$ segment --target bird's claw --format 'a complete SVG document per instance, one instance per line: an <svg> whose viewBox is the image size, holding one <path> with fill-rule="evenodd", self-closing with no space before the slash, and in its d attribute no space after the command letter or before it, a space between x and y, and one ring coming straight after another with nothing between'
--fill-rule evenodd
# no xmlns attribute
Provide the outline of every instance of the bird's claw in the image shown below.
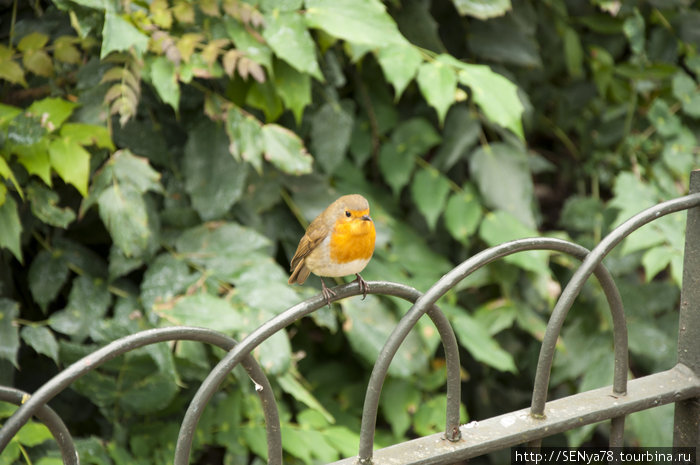
<svg viewBox="0 0 700 465"><path fill-rule="evenodd" d="M324 281L321 278L322 288L322 294L327 303L327 304L330 309L331 303L331 298L335 296L336 292L326 286Z"/></svg>
<svg viewBox="0 0 700 465"><path fill-rule="evenodd" d="M356 273L357 278L355 281L357 282L362 293L362 299L363 301L366 297L367 293L369 292L370 288L369 284L361 277L359 273Z"/></svg>

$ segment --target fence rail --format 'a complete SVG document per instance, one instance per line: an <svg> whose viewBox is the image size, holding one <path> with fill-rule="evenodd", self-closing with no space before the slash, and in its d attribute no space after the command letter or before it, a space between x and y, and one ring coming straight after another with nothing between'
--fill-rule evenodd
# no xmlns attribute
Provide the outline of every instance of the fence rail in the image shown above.
<svg viewBox="0 0 700 465"><path fill-rule="evenodd" d="M641 212L614 229L591 251L570 242L548 238L521 239L490 248L470 258L450 271L424 293L405 285L388 282L370 282L371 293L398 297L414 303L387 340L376 361L367 387L361 425L358 456L334 462L338 464L447 464L523 443L537 444L544 437L600 421L611 420L610 446L622 446L625 415L666 404L675 403L674 446L698 447L700 443L700 169L691 173L689 195L662 203ZM582 261L554 307L545 331L534 381L532 402L529 408L464 425L459 424L460 390L460 361L456 337L446 317L435 304L439 298L470 274L489 263L509 255L528 250L548 250L570 255ZM281 464L283 458L279 416L270 384L261 368L250 354L261 343L290 324L326 305L326 299L319 295L293 306L260 326L240 342L212 330L190 327L173 327L148 330L119 339L79 360L55 376L30 396L13 388L0 387L0 400L21 405L0 430L0 453L24 424L34 415L44 422L55 437L65 464L79 464L79 459L72 438L60 418L47 406L48 402L80 377L121 354L149 344L178 340L200 341L228 351L199 387L185 414L177 440L174 461L175 465L186 465L189 461L194 434L202 412L223 381L239 363L244 366L254 383L265 414L269 465ZM627 329L622 301L614 280L602 263L604 257L630 233L662 216L688 209L679 323L678 364L669 370L627 382L628 358ZM445 432L416 439L375 451L373 445L380 394L390 363L405 338L425 313L435 323L445 351L447 376L447 407ZM568 311L591 274L596 276L608 302L613 324L614 362L613 385L546 402L555 346ZM336 286L334 300L359 295L361 291L356 283Z"/></svg>

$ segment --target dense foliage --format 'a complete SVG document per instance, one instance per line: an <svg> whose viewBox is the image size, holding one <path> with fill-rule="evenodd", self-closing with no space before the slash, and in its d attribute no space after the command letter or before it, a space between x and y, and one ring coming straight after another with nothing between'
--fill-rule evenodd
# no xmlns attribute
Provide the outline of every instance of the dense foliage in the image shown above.
<svg viewBox="0 0 700 465"><path fill-rule="evenodd" d="M519 237L545 235L567 238L590 247L617 224L643 208L686 192L689 171L698 164L700 11L687 0L582 1L380 0L13 0L1 16L0 83L0 382L31 391L61 368L107 342L146 328L182 324L210 327L240 339L267 319L319 290L316 277L303 287L287 285L286 267L305 225L339 194L357 192L369 198L378 233L377 249L364 278L403 282L424 291L453 266L481 249ZM391 297L350 298L317 313L264 343L255 354L272 380L280 405L287 463L313 463L356 454L360 413L369 370L381 346L408 305ZM566 256L532 251L494 264L475 274L440 301L463 347L465 422L528 406L539 345L550 309L577 264ZM190 397L222 353L194 342L136 350L78 381L52 403L78 438L82 461L87 464L170 463L181 417ZM621 289L628 316L632 378L673 366L685 215L675 214L655 222L629 237L606 261ZM444 369L438 336L429 322L421 321L393 362L382 399L378 446L438 431L444 423ZM570 312L555 360L550 397L611 384L612 340L607 304L597 284L589 283ZM196 458L201 463L258 464L266 454L262 416L253 385L236 371L206 410L197 434ZM61 463L43 426L30 422L0 458L0 463ZM671 410L663 407L631 416L626 423L628 442L669 446ZM558 444L605 440L606 425L589 426L552 439ZM0 420L10 415L14 407L0 403Z"/></svg>

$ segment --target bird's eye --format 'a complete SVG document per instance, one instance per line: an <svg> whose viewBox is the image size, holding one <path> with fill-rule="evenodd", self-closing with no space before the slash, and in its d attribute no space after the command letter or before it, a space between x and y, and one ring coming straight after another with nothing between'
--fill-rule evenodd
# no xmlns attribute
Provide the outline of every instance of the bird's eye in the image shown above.
<svg viewBox="0 0 700 465"><path fill-rule="evenodd" d="M346 218L347 216L348 218L351 217L351 212L349 211L345 211Z"/></svg>

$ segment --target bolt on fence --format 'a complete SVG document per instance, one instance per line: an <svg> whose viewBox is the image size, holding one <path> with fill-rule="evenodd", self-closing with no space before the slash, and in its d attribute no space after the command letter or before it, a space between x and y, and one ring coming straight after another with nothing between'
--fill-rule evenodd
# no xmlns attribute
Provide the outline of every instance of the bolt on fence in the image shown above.
<svg viewBox="0 0 700 465"><path fill-rule="evenodd" d="M622 446L625 416L631 413L675 402L673 447L698 447L700 443L700 169L691 173L689 195L664 202L640 212L613 230L592 251L567 241L549 238L520 239L487 249L456 266L424 293L405 285L389 282L370 282L370 293L395 296L413 303L387 340L374 365L366 392L361 425L358 455L333 463L337 465L366 464L448 464L521 444L537 445L542 438L585 425L607 420L611 421L610 446ZM582 262L562 292L548 321L539 356L530 407L466 425L459 425L460 391L460 364L457 340L448 320L435 304L439 298L472 273L487 264L512 254L530 250L548 250L570 255ZM283 462L281 430L277 407L268 379L251 354L260 343L292 323L326 305L326 299L319 295L290 308L263 324L239 342L213 330L193 327L172 327L147 330L117 340L75 362L31 394L7 387L0 387L0 400L21 405L0 430L0 453L24 424L34 415L44 423L56 439L65 464L79 464L79 458L69 432L58 415L46 404L74 381L104 363L128 351L158 342L182 340L198 341L223 348L227 353L202 383L188 407L177 438L174 465L188 464L195 431L202 412L223 381L239 363L244 367L255 384L265 417L269 465L277 465ZM625 314L618 288L602 262L605 256L629 234L657 218L688 209L679 323L678 364L669 370L628 381L628 347ZM445 432L408 441L375 451L373 445L380 394L390 363L402 343L424 313L435 323L445 351L447 376L447 406ZM612 385L547 402L548 386L556 344L569 309L592 273L597 277L608 303L613 325L614 360ZM362 294L358 283L336 286L334 300Z"/></svg>

